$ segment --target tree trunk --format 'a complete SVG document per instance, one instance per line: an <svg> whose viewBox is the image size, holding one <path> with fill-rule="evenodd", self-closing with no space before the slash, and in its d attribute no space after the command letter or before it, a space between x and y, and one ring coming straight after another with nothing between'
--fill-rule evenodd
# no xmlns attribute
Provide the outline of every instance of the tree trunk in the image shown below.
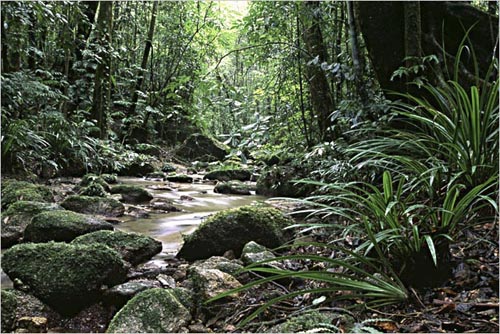
<svg viewBox="0 0 500 334"><path fill-rule="evenodd" d="M360 53L360 49L358 39L358 31L355 18L353 1L347 1L347 9L349 29L349 37L354 73L354 81L357 93L360 98L363 108L366 109L369 103L369 98L363 81L364 65L364 59Z"/></svg>
<svg viewBox="0 0 500 334"><path fill-rule="evenodd" d="M312 107L317 118L320 141L331 139L331 134L327 132L331 125L330 115L333 111L333 102L328 81L324 72L321 67L322 62L327 61L328 57L326 46L324 44L318 16L320 12L320 2L306 1L306 9L308 16L309 26L304 29L303 36L305 46L311 58L313 59L317 58L317 62L306 67L306 77L308 81Z"/></svg>
<svg viewBox="0 0 500 334"><path fill-rule="evenodd" d="M111 56L110 51L112 27L112 7L113 3L110 1L100 1L96 25L96 33L95 35L96 43L100 44L100 51L98 54L100 59L95 72L94 84L93 103L91 113L91 119L95 121L99 130L98 137L105 138L107 125L106 120L106 113L109 108L110 102L110 76Z"/></svg>

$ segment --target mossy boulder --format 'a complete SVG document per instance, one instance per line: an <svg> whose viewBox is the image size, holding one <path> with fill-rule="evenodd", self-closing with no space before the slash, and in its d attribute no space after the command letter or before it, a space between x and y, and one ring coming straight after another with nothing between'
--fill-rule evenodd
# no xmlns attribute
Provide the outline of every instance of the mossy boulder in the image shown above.
<svg viewBox="0 0 500 334"><path fill-rule="evenodd" d="M125 185L121 184L114 187L110 189L112 194L121 194L123 202L135 204L138 203L149 202L153 197L148 191L141 187L133 185Z"/></svg>
<svg viewBox="0 0 500 334"><path fill-rule="evenodd" d="M126 277L126 271L125 264L117 252L102 244L96 244L86 245L49 242L39 244L31 243L16 245L6 251L2 258L2 268L11 280L18 279L29 288L33 295L62 314L74 314L90 303L95 302L99 296L102 285L112 286L123 282Z"/></svg>
<svg viewBox="0 0 500 334"><path fill-rule="evenodd" d="M244 183L240 181L229 181L225 182L218 182L214 188L214 192L217 193L225 194L246 195L251 195L251 193L249 187Z"/></svg>
<svg viewBox="0 0 500 334"><path fill-rule="evenodd" d="M56 211L49 211L43 212L33 217L32 221L29 223L24 232L24 241L37 242L59 241L64 242L69 242L81 235L101 230L113 230L113 226L109 223L94 217L66 210L58 210Z"/></svg>
<svg viewBox="0 0 500 334"><path fill-rule="evenodd" d="M143 281L133 281L120 284L113 287L105 291L103 295L103 300L105 304L109 305L113 305L119 308L123 307L129 300L139 293L146 290L160 287L159 283L154 281L149 281L145 280Z"/></svg>
<svg viewBox="0 0 500 334"><path fill-rule="evenodd" d="M118 178L116 174L100 174L101 178L108 184L116 184L118 182Z"/></svg>
<svg viewBox="0 0 500 334"><path fill-rule="evenodd" d="M147 290L138 294L129 301L113 318L107 330L108 333L173 333L178 332L183 327L187 326L191 318L191 314L176 297L172 290L156 288Z"/></svg>
<svg viewBox="0 0 500 334"><path fill-rule="evenodd" d="M133 150L138 153L154 156L159 156L161 152L161 150L159 146L149 144L145 143L139 143L134 146Z"/></svg>
<svg viewBox="0 0 500 334"><path fill-rule="evenodd" d="M12 204L17 201L23 200L24 201L51 202L53 202L53 195L51 190L49 187L24 181L10 180L2 181L1 198L1 205L2 209L6 209Z"/></svg>
<svg viewBox="0 0 500 334"><path fill-rule="evenodd" d="M218 170L212 171L206 174L204 177L205 180L212 180L227 181L234 180L245 181L249 181L251 178L251 172L247 170L241 169L228 169L226 170Z"/></svg>
<svg viewBox="0 0 500 334"><path fill-rule="evenodd" d="M304 185L296 184L292 181L305 177L305 173L301 170L297 168L289 166L275 166L263 171L257 180L256 191L258 195L273 197L279 196L299 198L297 197L305 197L311 194L316 189L311 185Z"/></svg>
<svg viewBox="0 0 500 334"><path fill-rule="evenodd" d="M161 171L154 171L156 172L149 173L145 176L146 180L164 180L165 178L165 173Z"/></svg>
<svg viewBox="0 0 500 334"><path fill-rule="evenodd" d="M172 165L168 163L165 163L162 167L162 169L161 167L162 172L168 173L175 172L176 170L176 168Z"/></svg>
<svg viewBox="0 0 500 334"><path fill-rule="evenodd" d="M192 234L184 236L184 243L177 256L190 261L208 258L212 256L223 255L226 250L233 250L237 256L239 256L245 244L250 241L254 241L271 248L277 247L286 241L286 237L282 229L294 222L282 214L279 210L269 207L245 206L240 208L227 210L222 211L206 219Z"/></svg>
<svg viewBox="0 0 500 334"><path fill-rule="evenodd" d="M197 134L193 134L187 138L184 142L179 148L176 153L179 157L183 158L189 161L197 160L204 161L222 161L226 156L229 152L229 148L225 145L214 139L208 136L199 133Z"/></svg>
<svg viewBox="0 0 500 334"><path fill-rule="evenodd" d="M162 248L162 243L159 241L144 235L136 233L129 233L121 231L105 231L103 230L83 235L75 239L72 243L77 244L86 244L99 243L104 244L118 252L122 257L123 260L135 265L146 261L150 259L155 255L161 252Z"/></svg>
<svg viewBox="0 0 500 334"><path fill-rule="evenodd" d="M2 213L1 230L1 243L2 248L7 248L20 242L23 236L25 228L31 221L34 216L44 211L63 210L63 208L55 203L51 203L28 201L18 201L9 206L9 208Z"/></svg>
<svg viewBox="0 0 500 334"><path fill-rule="evenodd" d="M176 174L174 175L170 175L166 177L166 180L171 182L186 183L191 183L193 182L193 178L187 175L183 174Z"/></svg>
<svg viewBox="0 0 500 334"><path fill-rule="evenodd" d="M235 276L239 271L243 269L243 266L240 260L230 260L224 257L218 256L213 256L205 260L199 260L192 264L192 266L196 266L205 269L217 269L230 275Z"/></svg>
<svg viewBox="0 0 500 334"><path fill-rule="evenodd" d="M4 333L13 331L14 322L16 318L17 298L14 292L10 290L6 290L2 289L1 292L1 332Z"/></svg>
<svg viewBox="0 0 500 334"><path fill-rule="evenodd" d="M60 205L67 210L69 210L81 213L114 217L120 216L124 214L125 208L123 204L116 200L112 198L107 198L87 196L77 195L71 195L66 198Z"/></svg>
<svg viewBox="0 0 500 334"><path fill-rule="evenodd" d="M106 197L108 195L104 187L100 184L96 183L93 183L81 189L78 192L79 195L90 196L102 197Z"/></svg>
<svg viewBox="0 0 500 334"><path fill-rule="evenodd" d="M109 184L100 176L93 174L86 174L79 183L78 186L80 188L84 188L92 185L95 184L101 185L104 190L108 192L109 192L110 188Z"/></svg>
<svg viewBox="0 0 500 334"><path fill-rule="evenodd" d="M116 173L121 176L134 176L141 177L146 175L149 173L154 172L155 168L153 164L157 163L157 159L154 156L142 154L138 154L132 159L125 161L121 161L123 167Z"/></svg>

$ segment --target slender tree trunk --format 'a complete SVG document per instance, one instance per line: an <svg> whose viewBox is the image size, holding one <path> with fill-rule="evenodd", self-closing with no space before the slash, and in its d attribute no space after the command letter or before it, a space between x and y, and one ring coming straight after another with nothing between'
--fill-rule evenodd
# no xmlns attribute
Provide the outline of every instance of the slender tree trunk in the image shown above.
<svg viewBox="0 0 500 334"><path fill-rule="evenodd" d="M347 1L347 9L349 29L349 37L354 73L354 81L355 87L364 109L368 106L369 100L367 92L363 81L364 67L364 60L360 52L358 37L359 33L357 28L354 10L354 5L352 1Z"/></svg>
<svg viewBox="0 0 500 334"><path fill-rule="evenodd" d="M1 27L1 70L3 74L7 73L11 71L11 67L9 61L9 54L8 49L9 51L7 35L4 23L5 23L5 10L2 10L1 13L1 23L0 21Z"/></svg>
<svg viewBox="0 0 500 334"><path fill-rule="evenodd" d="M421 20L420 1L409 1L404 3L404 20L405 50L405 57L422 57L422 39ZM411 66L415 63L408 59L406 62L406 66Z"/></svg>
<svg viewBox="0 0 500 334"><path fill-rule="evenodd" d="M300 105L301 115L304 131L304 138L305 136L307 146L310 147L312 146L310 137L305 110L304 97L302 65L301 48L301 37L300 20L298 10L296 16L297 50L297 68L298 72L299 94L299 99ZM296 4L296 9L298 7Z"/></svg>
<svg viewBox="0 0 500 334"><path fill-rule="evenodd" d="M99 131L98 137L105 138L107 130L106 113L110 105L110 75L111 57L110 53L112 26L112 7L113 3L110 1L100 1L96 25L96 42L101 44L100 48L102 51L98 53L100 57L100 61L97 66L95 74L94 84L93 103L91 113L91 119L95 121Z"/></svg>
<svg viewBox="0 0 500 334"><path fill-rule="evenodd" d="M131 102L130 115L134 115L136 110L138 98L139 94L138 93L142 88L144 80L144 76L147 68L147 64L149 56L152 46L152 42L153 38L156 19L157 8L158 6L158 1L154 1L153 5L148 33L147 39L145 43L145 46L141 64L141 68L138 77L134 90Z"/></svg>
<svg viewBox="0 0 500 334"><path fill-rule="evenodd" d="M330 139L330 134L327 133L331 125L330 115L333 111L333 102L328 81L324 72L321 68L321 64L328 59L327 49L324 43L318 16L320 12L320 2L306 1L306 12L311 16L309 21L310 25L304 30L303 35L305 46L311 58L317 58L318 62L307 67L306 75L309 82L309 89L311 97L311 103L317 118L319 133L321 141Z"/></svg>

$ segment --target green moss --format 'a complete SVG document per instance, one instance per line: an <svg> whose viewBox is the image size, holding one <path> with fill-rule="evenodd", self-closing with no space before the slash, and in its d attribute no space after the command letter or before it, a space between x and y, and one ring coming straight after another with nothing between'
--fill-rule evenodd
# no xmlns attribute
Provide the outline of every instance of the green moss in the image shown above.
<svg viewBox="0 0 500 334"><path fill-rule="evenodd" d="M330 324L332 320L329 314L324 314L314 310L297 316L290 317L285 323L279 325L272 328L269 332L274 333L301 333L317 328L321 328L321 324Z"/></svg>
<svg viewBox="0 0 500 334"><path fill-rule="evenodd" d="M109 192L110 188L109 184L100 176L98 176L94 174L86 174L82 179L79 184L79 187L82 188L88 187L93 185L96 184L100 185L104 190Z"/></svg>
<svg viewBox="0 0 500 334"><path fill-rule="evenodd" d="M12 332L14 323L16 317L17 299L15 294L13 291L2 289L1 292L1 332L4 333L8 332Z"/></svg>
<svg viewBox="0 0 500 334"><path fill-rule="evenodd" d="M123 282L126 276L125 265L118 253L106 246L101 244L84 245L48 242L39 244L30 243L17 245L6 251L2 258L2 267L5 272L12 280L17 279L21 280L23 284L27 285L35 296L62 314L70 314L78 311L89 303L94 302L99 295L100 289L103 284L111 286Z"/></svg>
<svg viewBox="0 0 500 334"><path fill-rule="evenodd" d="M167 333L178 332L182 327L187 325L191 318L189 311L182 305L171 290L156 288L147 290L138 294L129 301L115 316L112 320L107 330L108 333Z"/></svg>
<svg viewBox="0 0 500 334"><path fill-rule="evenodd" d="M215 170L208 173L204 176L204 179L211 180L227 181L234 180L245 181L249 181L251 177L251 173L247 170L241 169L222 169L218 170Z"/></svg>
<svg viewBox="0 0 500 334"><path fill-rule="evenodd" d="M248 186L245 184L239 181L229 181L225 182L219 182L214 188L214 192L217 193L228 194L245 195L249 195L251 194Z"/></svg>
<svg viewBox="0 0 500 334"><path fill-rule="evenodd" d="M162 168L161 170L166 173L175 172L176 170L176 168L172 165L168 163L165 163Z"/></svg>
<svg viewBox="0 0 500 334"><path fill-rule="evenodd" d="M189 260L194 260L208 258L215 255L221 255L228 250L233 250L238 257L241 253L242 249L245 244L250 241L254 241L267 247L274 248L284 243L286 239L282 229L294 222L286 217L277 209L268 207L245 206L240 208L227 210L222 211L208 218L191 234L184 237L184 244L177 256Z"/></svg>
<svg viewBox="0 0 500 334"><path fill-rule="evenodd" d="M150 201L153 197L148 191L138 186L132 185L125 185L121 184L121 185L114 186L111 190L111 194L118 194L118 193L122 195L122 201L129 203L138 203Z"/></svg>
<svg viewBox="0 0 500 334"><path fill-rule="evenodd" d="M128 233L120 231L105 231L104 230L83 235L75 239L72 243L81 244L102 243L119 252L124 260L134 265L141 263L151 258L162 250L162 246L161 242L147 236L135 233Z"/></svg>
<svg viewBox="0 0 500 334"><path fill-rule="evenodd" d="M21 200L28 201L49 202L53 201L52 191L47 186L30 183L25 181L10 180L8 181L3 181L1 193L2 197L2 209L6 209L12 204L17 201Z"/></svg>
<svg viewBox="0 0 500 334"><path fill-rule="evenodd" d="M37 242L58 241L63 241L68 242L81 235L100 230L114 230L112 225L96 218L66 210L59 210L57 211L49 211L43 212L33 217L31 223L29 223L24 232L24 239L27 241Z"/></svg>
<svg viewBox="0 0 500 334"><path fill-rule="evenodd" d="M77 195L73 195L67 197L61 204L62 207L69 210L81 213L92 214L98 214L106 216L110 216L114 217L123 215L125 209L122 203L112 198L106 198L96 197Z"/></svg>
<svg viewBox="0 0 500 334"><path fill-rule="evenodd" d="M100 174L101 177L106 183L111 184L116 184L118 182L118 178L116 174Z"/></svg>
<svg viewBox="0 0 500 334"><path fill-rule="evenodd" d="M55 203L50 203L27 201L18 201L9 206L9 208L2 214L1 235L2 248L7 248L20 242L26 227L31 221L34 216L44 211L61 210L64 209Z"/></svg>
<svg viewBox="0 0 500 334"><path fill-rule="evenodd" d="M107 193L103 186L97 183L91 183L91 184L81 189L78 193L81 195L87 196L106 197Z"/></svg>

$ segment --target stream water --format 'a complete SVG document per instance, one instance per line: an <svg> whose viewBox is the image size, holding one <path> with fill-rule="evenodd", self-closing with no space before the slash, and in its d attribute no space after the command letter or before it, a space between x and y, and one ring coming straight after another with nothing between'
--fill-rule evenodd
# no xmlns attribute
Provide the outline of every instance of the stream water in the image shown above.
<svg viewBox="0 0 500 334"><path fill-rule="evenodd" d="M225 209L234 208L265 200L266 197L256 195L252 191L252 195L246 196L218 194L213 192L214 185L201 183L201 178L195 176L195 182L190 184L169 182L168 186L173 190L159 190L151 189L152 186L167 185L161 181L150 181L139 178L119 177L119 183L138 185L149 190L155 198L165 198L172 202L182 212L173 212L161 214L152 213L146 218L136 218L129 216L121 217L124 221L114 226L118 230L141 233L152 237L162 242L163 246L162 252L154 257L150 262L160 262L164 259L175 256L182 243L182 234L187 234L191 232L208 216L214 213ZM1 275L1 288L12 287L12 283L2 270Z"/></svg>

